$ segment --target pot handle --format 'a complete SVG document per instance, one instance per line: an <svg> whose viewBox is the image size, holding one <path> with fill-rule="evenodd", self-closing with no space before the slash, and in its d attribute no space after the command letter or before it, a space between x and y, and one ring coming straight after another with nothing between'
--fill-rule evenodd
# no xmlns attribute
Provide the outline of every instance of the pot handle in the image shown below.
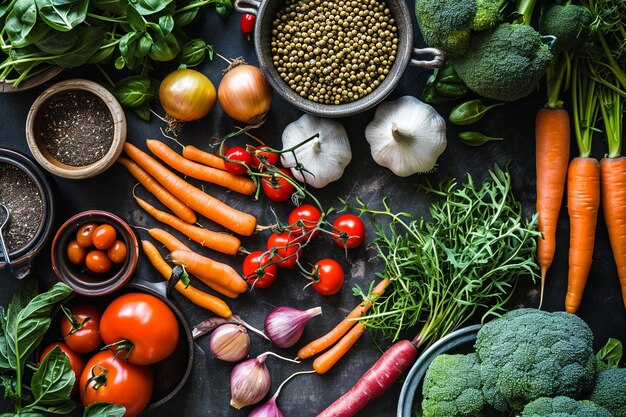
<svg viewBox="0 0 626 417"><path fill-rule="evenodd" d="M261 2L260 0L235 0L234 4L234 8L238 13L245 14L251 14L256 16L258 13L258 9L260 8Z"/></svg>
<svg viewBox="0 0 626 417"><path fill-rule="evenodd" d="M428 47L426 48L414 48L412 52L412 56L410 62L409 60L409 65L412 66L430 69L442 68L445 64L446 60L445 52L439 49L435 48ZM418 58L423 56L429 56L433 57L429 60L419 59Z"/></svg>

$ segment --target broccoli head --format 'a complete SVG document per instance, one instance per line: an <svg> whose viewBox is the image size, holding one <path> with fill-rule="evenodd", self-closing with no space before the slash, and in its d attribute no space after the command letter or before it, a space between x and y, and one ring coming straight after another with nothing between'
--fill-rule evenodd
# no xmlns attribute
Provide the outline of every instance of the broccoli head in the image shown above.
<svg viewBox="0 0 626 417"><path fill-rule="evenodd" d="M577 401L568 397L561 396L554 398L550 398L542 397L526 405L522 412L521 417L612 417L612 414L606 409L590 401Z"/></svg>
<svg viewBox="0 0 626 417"><path fill-rule="evenodd" d="M626 368L609 369L598 373L595 385L589 397L590 400L607 409L612 412L615 417L626 417Z"/></svg>
<svg viewBox="0 0 626 417"><path fill-rule="evenodd" d="M471 90L484 97L504 101L513 101L529 95L537 85L549 66L553 57L548 46L542 42L540 34L529 25L519 24L502 23L493 30L473 33L467 53L460 57L451 60L458 75Z"/></svg>
<svg viewBox="0 0 626 417"><path fill-rule="evenodd" d="M500 0L476 0L476 12L470 24L470 29L477 31L486 30L492 28L498 24L500 20Z"/></svg>
<svg viewBox="0 0 626 417"><path fill-rule="evenodd" d="M556 47L555 51L570 51L580 44L585 41L590 31L590 25L592 21L592 16L590 10L586 7L580 5L570 4L562 5L556 4L552 4L545 9L540 18L539 23L539 32L543 35L549 35L557 37Z"/></svg>
<svg viewBox="0 0 626 417"><path fill-rule="evenodd" d="M510 312L484 325L479 332L476 344L476 350L479 358L483 390L487 402L500 411L520 411L528 403L541 397L567 396L575 399L592 388L595 375L596 361L593 351L593 335L587 324L575 315L563 312L550 313L534 309L518 309Z"/></svg>
<svg viewBox="0 0 626 417"><path fill-rule="evenodd" d="M480 370L477 355L474 353L465 355L440 355L435 358L429 367L424 378L422 407L423 417L479 417L486 404L481 388Z"/></svg>

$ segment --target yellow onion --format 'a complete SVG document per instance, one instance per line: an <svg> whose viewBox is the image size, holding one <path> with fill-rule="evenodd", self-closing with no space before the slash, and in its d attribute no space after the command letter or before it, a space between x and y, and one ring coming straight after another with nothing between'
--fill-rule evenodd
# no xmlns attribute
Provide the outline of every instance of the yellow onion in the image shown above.
<svg viewBox="0 0 626 417"><path fill-rule="evenodd" d="M170 117L179 121L187 122L197 120L207 115L212 109L216 101L216 91L212 82L203 74L197 71L190 69L180 69L171 73L164 78L160 85L159 92L159 99L162 106L165 111Z"/></svg>
<svg viewBox="0 0 626 417"><path fill-rule="evenodd" d="M260 68L235 60L226 71L224 76L218 87L218 99L221 106L226 113L235 120L245 123L252 124L257 124L262 123L265 119L270 107L272 99L272 90Z"/></svg>

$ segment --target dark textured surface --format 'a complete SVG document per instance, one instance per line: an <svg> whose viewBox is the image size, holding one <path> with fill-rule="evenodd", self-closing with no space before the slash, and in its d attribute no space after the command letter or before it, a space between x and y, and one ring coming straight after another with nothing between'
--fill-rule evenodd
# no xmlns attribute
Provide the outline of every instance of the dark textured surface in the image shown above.
<svg viewBox="0 0 626 417"><path fill-rule="evenodd" d="M450 125L448 150L441 156L437 172L421 177L399 178L373 162L364 135L365 126L373 118L374 109L353 117L340 119L349 133L354 157L341 180L315 193L325 206L337 205L337 196L351 199L359 195L366 202L374 204L386 196L394 208L425 215L426 197L415 192L414 185L426 178L436 182L454 176L462 179L466 172L479 179L495 163L508 166L512 174L517 197L522 201L529 217L534 211L535 182L534 165L534 114L544 103L543 91L522 100L494 109L485 120L470 128L495 136L505 136L505 141L470 149L456 140L456 130ZM266 314L276 305L292 305L303 309L321 305L324 315L314 318L308 325L302 340L308 341L333 327L357 302L349 289L355 284L368 285L380 268L373 251L363 248L350 252L347 257L326 239L318 239L306 253L304 262L313 262L324 257L334 257L347 269L347 280L343 292L331 297L323 297L304 287L307 281L295 271L282 272L273 287L247 294L232 303L233 310L253 325L261 327ZM285 416L312 417L346 391L381 355L367 333L340 363L326 375L303 375L285 387L278 402ZM132 202L131 191L135 181L117 164L103 174L87 180L75 181L54 178L58 193L58 225L75 213L88 209L103 209L116 213L133 225L157 225ZM626 319L604 221L600 215L594 261L579 314L593 328L598 348L609 336L626 340ZM237 411L230 407L228 381L232 366L198 354L190 381L182 393L151 416L246 416L251 410ZM28 153L24 131L27 109L44 87L15 95L0 95L0 146ZM214 44L217 52L228 57L244 56L249 63L256 63L253 46L239 32L239 16L233 15L227 22L216 18L212 15L195 26L208 42ZM568 221L564 208L558 227L557 255L548 277L545 306L547 310L563 310L567 271ZM225 135L237 124L217 106L207 118L187 125L179 137L182 142L206 148L213 138ZM260 225L273 223L272 208L284 220L291 207L287 204L270 203L264 198L257 202L206 184L205 189L217 197L258 216ZM268 121L256 133L271 145L280 147L280 135L285 126L303 114L275 95ZM159 131L162 124L157 118L148 124L128 112L128 140L145 150L145 137L163 139ZM368 407L359 415L385 417L394 416L401 385L400 382ZM391 97L420 94L429 71L408 68ZM272 391L292 372L310 369L310 361L297 365L269 358L267 363L273 378ZM35 273L44 285L52 284L54 277L50 265L49 244L36 260ZM525 283L517 288L514 305L537 306L539 286ZM19 283L1 271L0 304L6 305ZM190 323L197 323L209 314L175 294ZM217 57L200 68L216 85L226 64ZM290 357L295 356L296 348L284 351L272 347L266 342L252 335L252 356L270 349ZM159 282L159 277L142 255L135 278ZM95 68L89 67L81 70L64 72L58 79L80 77L103 81ZM269 232L243 239L243 246L251 250L263 249ZM242 258L214 256L230 263L239 270ZM606 152L602 142L598 140L596 157ZM208 351L208 337L198 341L200 348ZM450 107L438 106L440 113L446 117ZM203 219L202 224L215 227Z"/></svg>

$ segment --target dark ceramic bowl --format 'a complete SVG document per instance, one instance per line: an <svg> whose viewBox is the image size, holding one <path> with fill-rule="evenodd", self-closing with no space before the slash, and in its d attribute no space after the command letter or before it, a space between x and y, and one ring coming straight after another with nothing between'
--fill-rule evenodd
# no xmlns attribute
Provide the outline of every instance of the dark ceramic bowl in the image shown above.
<svg viewBox="0 0 626 417"><path fill-rule="evenodd" d="M127 293L140 292L151 294L166 303L176 316L179 324L179 342L174 352L166 359L151 366L154 377L154 385L152 397L148 405L142 414L151 412L171 399L181 390L188 379L193 367L194 353L194 345L191 331L181 311L175 303L165 297L166 282L157 284L145 282L137 282L128 284L114 293L99 297L89 297L76 294L71 296L63 304L68 308L82 304L94 305L102 311L116 298ZM50 329L44 338L42 346L60 340L60 321L63 315L59 307L53 314ZM89 353L85 357L86 362L89 357Z"/></svg>
<svg viewBox="0 0 626 417"><path fill-rule="evenodd" d="M126 222L116 215L105 211L95 210L89 210L77 214L66 221L58 230L53 240L51 252L52 267L58 279L66 284L79 294L89 296L99 296L108 294L115 291L125 285L130 279L134 272L138 262L139 254L138 240L133 230ZM115 265L108 273L96 274L86 271L84 267L72 264L68 259L66 249L69 243L76 238L76 234L79 228L86 223L111 224L115 229L119 240L123 241L127 248L127 258L121 265Z"/></svg>
<svg viewBox="0 0 626 417"><path fill-rule="evenodd" d="M0 264L0 270L10 267L12 273L16 278L21 279L28 275L31 269L31 264L34 258L40 251L47 242L52 232L52 226L55 217L54 196L53 190L51 184L40 168L30 159L24 155L18 152L0 147L0 163L9 163L19 168L28 174L37 186L43 203L43 217L35 236L27 245L9 254L11 261L10 265Z"/></svg>
<svg viewBox="0 0 626 417"><path fill-rule="evenodd" d="M426 371L435 357L441 354L465 354L474 351L474 345L481 325L471 325L473 326L464 327L457 330L442 338L426 350L417 360L409 372L403 385L400 395L397 412L397 417L421 417L422 385L423 379Z"/></svg>
<svg viewBox="0 0 626 417"><path fill-rule="evenodd" d="M430 68L441 67L445 61L445 56L442 51L433 48L417 49L413 47L413 31L411 15L404 0L385 0L396 22L398 38L398 48L395 60L389 73L381 84L371 93L353 102L337 105L320 104L302 97L288 86L280 76L273 64L271 50L272 22L276 14L284 6L284 1L278 0L235 0L234 7L239 13L249 13L257 16L254 31L255 50L260 66L272 87L279 94L288 102L303 111L322 117L343 117L360 113L378 104L393 91L408 65ZM432 60L422 60L417 57L424 55L432 56Z"/></svg>

